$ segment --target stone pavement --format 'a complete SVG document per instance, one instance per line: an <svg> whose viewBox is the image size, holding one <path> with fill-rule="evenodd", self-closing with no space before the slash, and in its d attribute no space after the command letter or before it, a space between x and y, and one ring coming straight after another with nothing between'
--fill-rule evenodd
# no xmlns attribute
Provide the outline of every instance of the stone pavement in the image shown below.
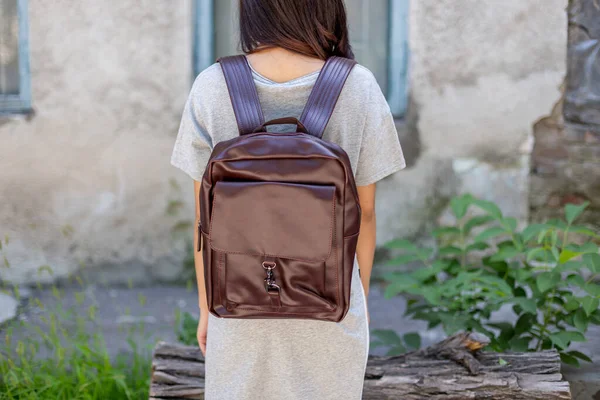
<svg viewBox="0 0 600 400"><path fill-rule="evenodd" d="M131 335L131 330L135 327L135 343L140 347L150 350L156 341L163 340L172 342L177 340L175 331L176 311L188 312L197 316L197 297L194 290L179 286L115 287L106 288L92 285L83 288L72 286L61 288L61 305L63 309L75 308L80 315L85 315L90 312L90 306L97 306L95 313L96 325L89 329L98 329L103 336L111 355L127 353L131 350L127 340ZM404 318L405 302L403 298L384 299L381 289L377 285L373 285L369 297L369 307L371 323L371 329L392 329L401 334L418 331L423 339L423 346L439 341L445 336L440 329L431 331L426 329L426 323ZM595 364L587 365L580 369L565 367L563 371L566 378L572 382L573 392L577 400L600 400L600 327L595 327L589 333L587 343L578 344L578 349L592 355ZM27 305L22 307L18 320L41 325L41 318L48 309L53 309L58 303L56 293L49 289L24 294L28 297L22 301ZM13 335L13 343L27 338L32 329L16 326ZM505 309L495 317L510 318L510 309ZM372 354L383 354L386 350L380 348L371 350ZM34 299L39 299L43 309L38 304Z"/></svg>

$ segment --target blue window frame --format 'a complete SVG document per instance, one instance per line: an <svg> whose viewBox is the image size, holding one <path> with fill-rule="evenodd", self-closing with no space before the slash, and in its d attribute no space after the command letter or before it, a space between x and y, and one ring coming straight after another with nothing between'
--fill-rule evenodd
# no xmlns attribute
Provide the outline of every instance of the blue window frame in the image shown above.
<svg viewBox="0 0 600 400"><path fill-rule="evenodd" d="M408 22L409 0L346 0L349 15L350 35L358 61L368 67L373 71L385 94L394 116L400 118L404 116L408 101ZM227 0L193 0L193 36L193 71L194 77L201 71L211 65L217 57L228 54L238 53L235 36L237 28L235 1Z"/></svg>
<svg viewBox="0 0 600 400"><path fill-rule="evenodd" d="M30 111L31 107L30 84L28 31L28 7L27 0L1 0L0 5L0 114L26 113Z"/></svg>

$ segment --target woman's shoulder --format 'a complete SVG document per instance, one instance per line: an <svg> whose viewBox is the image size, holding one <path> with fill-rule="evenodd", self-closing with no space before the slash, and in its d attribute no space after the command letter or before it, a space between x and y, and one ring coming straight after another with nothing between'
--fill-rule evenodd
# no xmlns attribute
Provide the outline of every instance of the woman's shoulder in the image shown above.
<svg viewBox="0 0 600 400"><path fill-rule="evenodd" d="M201 100L203 98L213 98L223 92L224 88L226 91L226 83L219 63L214 63L199 73L195 79L189 94L197 100Z"/></svg>
<svg viewBox="0 0 600 400"><path fill-rule="evenodd" d="M353 69L348 77L343 90L340 96L340 101L346 107L350 107L359 110L371 110L374 108L385 108L387 103L379 85L373 73L365 66L357 64Z"/></svg>
<svg viewBox="0 0 600 400"><path fill-rule="evenodd" d="M366 67L360 64L356 64L352 70L346 82L345 86L358 90L367 92L371 90L377 83L376 79L373 73Z"/></svg>

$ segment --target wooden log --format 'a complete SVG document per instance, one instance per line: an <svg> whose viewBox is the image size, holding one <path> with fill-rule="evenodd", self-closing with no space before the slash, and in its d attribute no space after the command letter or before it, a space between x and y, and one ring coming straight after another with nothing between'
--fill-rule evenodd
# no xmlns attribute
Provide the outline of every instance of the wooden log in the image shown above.
<svg viewBox="0 0 600 400"><path fill-rule="evenodd" d="M399 356L387 357L369 356L362 399L390 399L413 400L421 399L448 400L480 399L509 400L531 399L536 400L562 400L571 399L569 383L564 381L560 372L560 357L555 350L532 353L497 353L480 351L489 343L484 336L472 333L460 333L429 347ZM156 346L153 357L150 399L204 399L204 360L198 348L160 342Z"/></svg>

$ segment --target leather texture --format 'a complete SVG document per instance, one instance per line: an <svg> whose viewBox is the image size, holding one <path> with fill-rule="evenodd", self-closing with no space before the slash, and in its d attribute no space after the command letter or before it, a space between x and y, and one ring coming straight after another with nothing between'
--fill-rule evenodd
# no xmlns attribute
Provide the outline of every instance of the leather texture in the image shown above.
<svg viewBox="0 0 600 400"><path fill-rule="evenodd" d="M257 91L253 81L251 69L245 56L241 55L235 56L223 57L218 60L222 68L228 88L239 130L241 135L252 133L256 127L264 124L264 118Z"/></svg>
<svg viewBox="0 0 600 400"><path fill-rule="evenodd" d="M301 116L300 120L306 128L309 133L318 138L322 138L325 129L330 119L342 89L352 69L356 65L356 61L341 57L334 56L329 58L320 72L316 82Z"/></svg>
<svg viewBox="0 0 600 400"><path fill-rule="evenodd" d="M278 118L266 122L254 129L253 133L262 132L266 132L265 128L270 125L287 124L292 124L296 125L297 132L308 133L305 126L296 118L292 117L286 117L282 118Z"/></svg>
<svg viewBox="0 0 600 400"><path fill-rule="evenodd" d="M349 309L351 279L360 224L360 210L357 191L348 156L341 147L303 132L275 133L265 132L263 126L257 133L243 133L240 137L216 144L201 182L199 241L203 254L206 291L210 312L215 316L229 318L303 318L336 321L342 320ZM333 69L315 90L324 91L327 95L316 97L308 112L321 125L326 118L322 116L323 110L333 111L333 94L341 92L339 69ZM230 85L227 79L233 104L242 104L248 93L247 85ZM240 123L240 133L250 128L250 119ZM255 120L253 130L262 125ZM313 113L310 109L321 106Z"/></svg>

